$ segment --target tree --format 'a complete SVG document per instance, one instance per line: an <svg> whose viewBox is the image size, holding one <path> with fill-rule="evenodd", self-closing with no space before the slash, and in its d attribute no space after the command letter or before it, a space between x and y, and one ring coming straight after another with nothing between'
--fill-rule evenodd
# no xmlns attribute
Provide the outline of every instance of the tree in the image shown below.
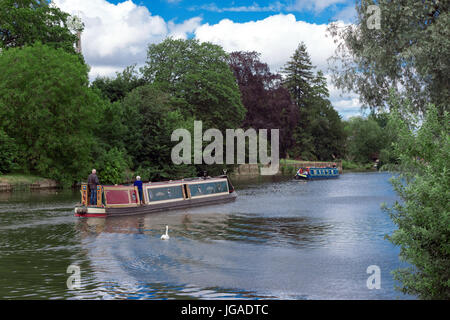
<svg viewBox="0 0 450 320"><path fill-rule="evenodd" d="M380 150L386 146L385 138L382 130L376 121L369 119L365 119L361 117L352 117L346 124L345 128L348 137L347 142L347 156L350 160L362 163L367 163L373 161L373 158L378 157Z"/></svg>
<svg viewBox="0 0 450 320"><path fill-rule="evenodd" d="M312 81L311 92L307 100L307 105L306 112L303 117L308 121L307 129L313 138L312 143L314 147L312 154L319 160L325 161L332 160L344 156L345 150L345 144L346 136L344 130L344 126L340 115L333 107L329 99L329 92L327 87L327 83L322 71L319 70Z"/></svg>
<svg viewBox="0 0 450 320"><path fill-rule="evenodd" d="M391 116L391 122L395 124L399 133L398 140L394 145L394 151L399 163L394 169L401 174L391 179L395 190L401 198L401 202L396 202L392 208L387 209L398 228L393 234L386 237L394 244L400 246L400 258L409 263L409 267L396 270L393 277L401 283L400 290L405 293L415 295L422 299L435 299L450 300L450 179L448 158L450 159L449 112L439 115L438 108L430 104L424 120L418 121L417 117L406 117L395 109Z"/></svg>
<svg viewBox="0 0 450 320"><path fill-rule="evenodd" d="M448 110L448 102L450 98L448 75L450 74L450 26L449 1L425 0L421 1L413 0L396 1L384 0L365 0L357 3L356 7L357 15L357 20L355 24L342 27L337 23L332 24L329 30L339 46L331 62L331 72L334 84L339 88L358 93L363 104L372 109L381 110L386 107L392 90L413 102L416 107L414 112L424 112L430 101L438 107L441 116L444 110ZM375 17L368 10L370 5L376 5L380 10L380 28L375 30L370 23Z"/></svg>
<svg viewBox="0 0 450 320"><path fill-rule="evenodd" d="M260 55L256 52L234 52L230 54L229 64L235 76L240 89L242 102L247 111L245 118L242 125L245 129L251 128L258 129L280 129L280 151L281 155L285 155L288 149L292 146L293 142L292 134L298 122L298 108L292 101L289 93L286 88L281 85L282 75L271 73L267 64L260 61Z"/></svg>
<svg viewBox="0 0 450 320"><path fill-rule="evenodd" d="M391 121L391 117L389 113L385 112L379 112L377 113L373 112L369 115L368 119L373 120L378 123L383 133L383 139L384 145L380 151L379 156L379 160L378 167L380 168L385 165L396 164L397 160L394 153L393 146L394 143L398 142L398 138L397 125Z"/></svg>
<svg viewBox="0 0 450 320"><path fill-rule="evenodd" d="M313 160L330 160L343 155L345 136L340 116L333 108L329 99L329 93L326 80L322 72L318 71L315 75L313 71L314 67L311 62L308 52L304 43L300 43L294 54L288 62L283 71L285 75L284 85L289 91L299 110L299 121L296 129L294 130L293 135L295 142L289 153L292 157Z"/></svg>
<svg viewBox="0 0 450 320"><path fill-rule="evenodd" d="M58 8L49 4L47 1L31 0L0 0L0 48L5 48L22 47L26 45L31 45L35 42L38 41L54 48L62 48L68 52L75 53L74 45L77 40L77 36L72 33L68 25L71 20L69 14L62 11Z"/></svg>
<svg viewBox="0 0 450 320"><path fill-rule="evenodd" d="M139 75L136 69L136 65L126 67L121 73L117 72L115 78L103 77L98 77L93 81L91 86L100 90L104 97L108 99L112 102L116 102L121 100L130 92L136 88L145 84L145 81Z"/></svg>
<svg viewBox="0 0 450 320"><path fill-rule="evenodd" d="M17 151L17 147L14 140L8 136L7 136L5 132L0 128L0 173L7 173L11 171L14 167L17 156L18 156Z"/></svg>
<svg viewBox="0 0 450 320"><path fill-rule="evenodd" d="M81 177L91 161L90 151L94 142L93 131L104 108L104 102L95 91L91 90L88 86L88 67L79 60L78 56L68 53L62 49L56 49L40 43L34 45L8 49L0 54L0 126L10 138L14 139L19 149L18 163L23 170L35 173L67 183L71 183Z"/></svg>
<svg viewBox="0 0 450 320"><path fill-rule="evenodd" d="M99 148L100 153L95 157L95 163L94 167L97 168L102 184L119 184L125 181L130 181L130 177L127 176L127 172L128 172L131 165L131 160L130 158L124 149L120 149L114 146L107 148Z"/></svg>
<svg viewBox="0 0 450 320"><path fill-rule="evenodd" d="M301 41L290 60L286 64L282 72L285 75L284 84L291 94L292 97L301 110L306 104L306 99L311 92L311 82L314 77L313 70L314 66L313 66L305 44Z"/></svg>
<svg viewBox="0 0 450 320"><path fill-rule="evenodd" d="M216 128L223 131L229 128L235 128L241 125L246 111L241 102L239 89L235 79L227 63L228 56L221 47L207 42L201 43L196 39L182 40L176 40L169 38L158 44L151 44L148 49L146 65L142 68L142 72L147 82L154 84L169 94L172 104L177 107L185 118L192 118L204 121L204 127Z"/></svg>
<svg viewBox="0 0 450 320"><path fill-rule="evenodd" d="M176 144L170 140L172 133L175 129L182 128L188 128L193 125L193 119L185 120L179 110L171 106L169 95L160 91L155 85L145 85L147 86L138 87L125 97L122 103L123 107L123 123L129 128L124 140L125 147L133 162L132 169L138 171L143 178L150 180L170 179L194 176L197 174L194 166L181 165L177 166L171 161L171 155L172 147Z"/></svg>

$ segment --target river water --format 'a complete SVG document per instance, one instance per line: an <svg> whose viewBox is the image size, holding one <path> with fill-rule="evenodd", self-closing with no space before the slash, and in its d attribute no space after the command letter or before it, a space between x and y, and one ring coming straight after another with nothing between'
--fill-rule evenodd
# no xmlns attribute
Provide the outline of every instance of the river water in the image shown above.
<svg viewBox="0 0 450 320"><path fill-rule="evenodd" d="M397 199L388 180L390 175L386 173L345 173L339 179L307 182L278 177L267 180L234 182L239 196L237 201L229 204L130 217L80 219L73 217L73 207L79 200L79 191L63 191L0 193L0 299L412 299L393 289L396 284L389 272L403 266L398 257L399 249L383 238L395 229L387 213L379 209L382 202L392 205ZM367 286L367 268L374 265L380 268L381 288L369 290ZM67 272L70 265L80 269L80 286L68 289L67 280L72 274ZM169 225L169 242L159 239Z"/></svg>

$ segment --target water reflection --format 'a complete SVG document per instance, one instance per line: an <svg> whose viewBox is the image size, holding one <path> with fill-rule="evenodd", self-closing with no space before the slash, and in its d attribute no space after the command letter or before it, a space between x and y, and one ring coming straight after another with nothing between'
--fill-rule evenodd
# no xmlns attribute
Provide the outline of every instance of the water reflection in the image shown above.
<svg viewBox="0 0 450 320"><path fill-rule="evenodd" d="M288 217L271 217L267 218L250 215L241 215L214 213L175 213L170 215L164 214L153 214L121 217L91 218L80 219L77 223L77 228L85 237L105 233L144 234L151 236L161 235L166 225L169 225L170 235L174 237L200 241L243 241L249 243L259 243L278 246L288 245L302 247L321 245L326 241L327 233L333 228L333 224L322 223L311 218L300 217L296 218Z"/></svg>

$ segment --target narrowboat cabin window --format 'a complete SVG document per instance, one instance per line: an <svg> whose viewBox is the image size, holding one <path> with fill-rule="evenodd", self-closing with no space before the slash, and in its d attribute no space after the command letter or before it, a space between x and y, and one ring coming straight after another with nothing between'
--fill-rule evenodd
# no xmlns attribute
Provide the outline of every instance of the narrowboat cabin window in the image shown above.
<svg viewBox="0 0 450 320"><path fill-rule="evenodd" d="M216 181L218 182L202 183L195 184L189 185L189 186L191 197L194 197L203 196L221 193L227 193L228 191L228 186L227 181Z"/></svg>
<svg viewBox="0 0 450 320"><path fill-rule="evenodd" d="M181 185L179 186L162 187L158 188L147 188L147 192L149 201L152 202L162 201L175 200L182 200L184 199L183 195L182 186Z"/></svg>

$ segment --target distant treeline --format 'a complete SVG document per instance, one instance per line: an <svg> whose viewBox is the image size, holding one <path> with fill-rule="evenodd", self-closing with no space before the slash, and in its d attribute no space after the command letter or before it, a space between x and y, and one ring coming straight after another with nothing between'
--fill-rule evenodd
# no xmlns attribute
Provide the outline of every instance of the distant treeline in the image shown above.
<svg viewBox="0 0 450 320"><path fill-rule="evenodd" d="M170 141L171 133L178 128L192 129L194 120L202 120L205 128L230 129L280 129L280 156L306 160L331 160L347 157L365 163L378 154L384 144L373 135L381 135L380 122L361 119L345 123L331 104L325 78L321 71L315 72L305 45L301 42L280 74L272 73L256 52L233 52L229 55L220 46L195 40L177 40L169 38L158 44L149 44L145 66L139 70L134 66L128 67L114 77L100 77L90 83L88 77L89 68L84 59L74 48L76 37L68 26L71 16L40 1L23 1L19 3L1 0L0 56L0 173L17 172L30 173L54 179L69 185L84 179L90 168L96 167L103 183L117 183L131 179L132 175L139 174L146 180L164 179L193 176L206 170L211 174L221 173L225 166L182 165L178 167L171 162L171 152L174 142ZM26 26L31 23L36 26L31 32ZM374 141L369 143L364 140L367 135Z"/></svg>

